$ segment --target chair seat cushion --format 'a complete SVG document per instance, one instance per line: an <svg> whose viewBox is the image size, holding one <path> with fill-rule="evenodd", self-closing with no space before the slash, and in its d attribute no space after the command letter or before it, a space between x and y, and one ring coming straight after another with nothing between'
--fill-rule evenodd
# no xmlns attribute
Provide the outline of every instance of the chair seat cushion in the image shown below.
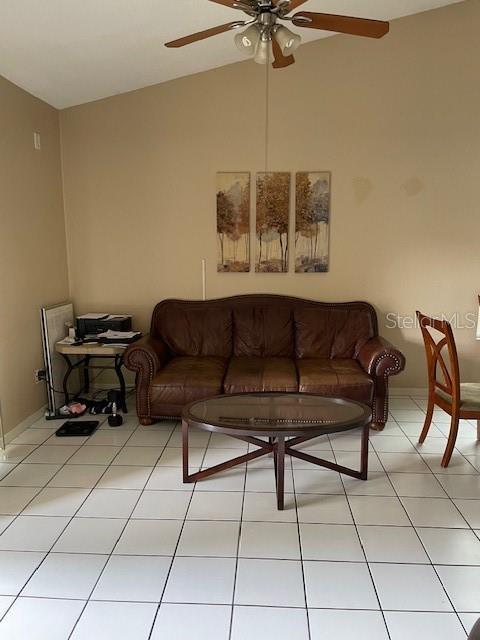
<svg viewBox="0 0 480 640"><path fill-rule="evenodd" d="M298 391L297 371L293 359L282 357L233 357L230 362L224 384L225 393L270 392L294 392Z"/></svg>
<svg viewBox="0 0 480 640"><path fill-rule="evenodd" d="M480 411L480 383L460 383L460 398L461 396L460 407L461 411ZM452 402L452 397L440 389L437 388L435 393L445 400L450 403Z"/></svg>
<svg viewBox="0 0 480 640"><path fill-rule="evenodd" d="M150 401L152 405L184 405L196 400L221 394L228 360L220 357L199 357L187 356L174 358L154 376L150 390Z"/></svg>
<svg viewBox="0 0 480 640"><path fill-rule="evenodd" d="M296 361L299 377L299 391L313 393L325 396L342 397L366 403L371 404L373 397L374 384L371 378L360 366L355 359L347 359L302 358Z"/></svg>

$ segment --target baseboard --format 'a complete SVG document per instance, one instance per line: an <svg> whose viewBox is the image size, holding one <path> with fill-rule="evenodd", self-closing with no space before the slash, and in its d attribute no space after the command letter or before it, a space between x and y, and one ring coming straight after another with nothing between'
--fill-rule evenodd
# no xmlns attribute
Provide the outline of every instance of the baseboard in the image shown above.
<svg viewBox="0 0 480 640"><path fill-rule="evenodd" d="M391 397L403 397L408 396L419 397L423 398L428 396L428 388L411 388L393 387L389 387L389 393Z"/></svg>
<svg viewBox="0 0 480 640"><path fill-rule="evenodd" d="M44 416L48 405L44 405L44 406L26 418L22 421L15 427L11 430L5 434L5 444L7 445L24 431ZM1 449L1 440L0 442L0 451Z"/></svg>

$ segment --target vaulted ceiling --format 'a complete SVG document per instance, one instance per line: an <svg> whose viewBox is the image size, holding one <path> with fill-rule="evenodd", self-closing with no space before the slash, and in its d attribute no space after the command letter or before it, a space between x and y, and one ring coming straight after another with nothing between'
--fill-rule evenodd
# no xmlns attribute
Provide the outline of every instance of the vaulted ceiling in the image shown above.
<svg viewBox="0 0 480 640"><path fill-rule="evenodd" d="M6 0L0 3L0 74L31 93L58 108L79 104L236 62L244 59L234 46L232 31L181 49L166 49L162 43L189 33L241 18L244 14L206 0ZM388 20L452 4L460 0L312 0L301 9ZM294 29L299 31L306 42L333 34L307 29Z"/></svg>

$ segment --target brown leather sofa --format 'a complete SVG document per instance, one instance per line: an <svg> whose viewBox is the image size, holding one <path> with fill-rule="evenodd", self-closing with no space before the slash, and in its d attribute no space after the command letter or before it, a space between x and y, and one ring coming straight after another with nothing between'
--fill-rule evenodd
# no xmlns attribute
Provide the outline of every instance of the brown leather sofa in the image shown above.
<svg viewBox="0 0 480 640"><path fill-rule="evenodd" d="M388 377L402 372L405 362L403 354L378 335L377 317L374 308L366 302L324 303L290 297L271 295L245 295L206 301L165 300L156 305L152 317L150 334L128 347L125 356L125 365L137 374L137 411L141 424L148 425L159 419L179 416L184 405L195 400L224 393L259 392L308 392L328 396L345 397L363 402L372 407L372 428L384 429L388 414Z"/></svg>

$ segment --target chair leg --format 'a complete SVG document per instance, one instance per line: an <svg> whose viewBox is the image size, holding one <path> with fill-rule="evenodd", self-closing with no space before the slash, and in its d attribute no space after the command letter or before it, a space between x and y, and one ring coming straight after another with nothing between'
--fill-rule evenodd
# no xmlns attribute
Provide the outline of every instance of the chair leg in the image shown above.
<svg viewBox="0 0 480 640"><path fill-rule="evenodd" d="M445 468L447 467L450 461L455 445L457 437L459 421L459 416L452 414L451 419L450 433L449 434L447 445L444 455L442 459L441 466Z"/></svg>
<svg viewBox="0 0 480 640"><path fill-rule="evenodd" d="M421 444L424 442L429 430L432 421L435 402L434 404L433 394L429 394L427 409L427 411L423 428L421 434L419 438L419 443Z"/></svg>

